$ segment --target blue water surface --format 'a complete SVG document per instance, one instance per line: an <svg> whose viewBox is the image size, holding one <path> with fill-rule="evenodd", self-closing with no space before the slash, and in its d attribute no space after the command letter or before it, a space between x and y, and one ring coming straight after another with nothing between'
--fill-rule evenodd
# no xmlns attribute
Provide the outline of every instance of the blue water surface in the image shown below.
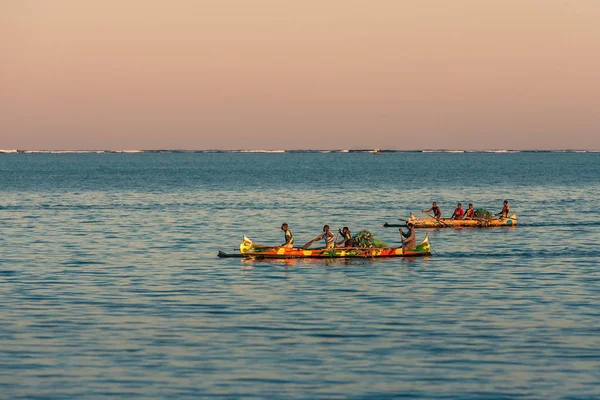
<svg viewBox="0 0 600 400"><path fill-rule="evenodd" d="M532 398L600 398L600 215L596 212L600 190L600 153L285 153L0 154L0 399L196 398ZM285 240L279 226L286 221L300 245L319 235L323 225L369 230L388 243L399 244L398 229L382 227L430 206L435 199L448 217L458 201L498 213L506 199L520 219L517 228L418 230L419 241L428 232L434 252L430 257L411 259L293 260L270 261L216 258L218 250L235 253L243 234L262 244L280 244Z"/></svg>

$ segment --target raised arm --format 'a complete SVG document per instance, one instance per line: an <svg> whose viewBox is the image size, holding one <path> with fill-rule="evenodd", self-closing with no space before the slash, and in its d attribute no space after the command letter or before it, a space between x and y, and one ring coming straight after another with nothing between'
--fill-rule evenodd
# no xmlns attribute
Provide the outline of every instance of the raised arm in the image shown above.
<svg viewBox="0 0 600 400"><path fill-rule="evenodd" d="M338 242L334 244L339 245L344 244L346 239L342 231L341 230L340 228L338 231L338 233L341 237L341 240Z"/></svg>

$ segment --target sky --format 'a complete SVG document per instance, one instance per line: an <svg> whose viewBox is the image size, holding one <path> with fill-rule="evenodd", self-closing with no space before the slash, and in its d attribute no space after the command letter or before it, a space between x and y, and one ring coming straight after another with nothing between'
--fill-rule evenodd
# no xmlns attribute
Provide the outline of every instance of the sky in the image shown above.
<svg viewBox="0 0 600 400"><path fill-rule="evenodd" d="M428 0L412 1L390 0L170 0L0 0L0 149L54 150L111 149L548 149L600 149L600 0Z"/></svg>

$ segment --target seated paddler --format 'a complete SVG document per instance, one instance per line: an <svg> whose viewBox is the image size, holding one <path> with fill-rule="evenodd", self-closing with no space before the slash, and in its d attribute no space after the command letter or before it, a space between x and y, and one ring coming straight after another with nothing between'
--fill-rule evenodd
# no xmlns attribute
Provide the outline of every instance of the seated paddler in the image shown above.
<svg viewBox="0 0 600 400"><path fill-rule="evenodd" d="M326 243L326 248L333 248L335 244L335 239L333 234L330 230L330 229L329 225L324 225L322 234L317 237L312 241L318 241L322 239L324 239Z"/></svg>
<svg viewBox="0 0 600 400"><path fill-rule="evenodd" d="M510 207L507 200L506 199L503 203L503 207L500 213L497 214L495 214L500 216L500 218L508 218L509 213L510 211Z"/></svg>
<svg viewBox="0 0 600 400"><path fill-rule="evenodd" d="M337 243L336 242L336 247L344 247L346 248L353 247L353 241L351 233L348 227L342 227L344 228L338 232L341 236L341 240Z"/></svg>
<svg viewBox="0 0 600 400"><path fill-rule="evenodd" d="M459 220L463 219L464 213L465 215L465 211L462 207L462 204L458 202L457 207L454 211L450 219Z"/></svg>
<svg viewBox="0 0 600 400"><path fill-rule="evenodd" d="M281 247L290 249L293 248L293 236L291 232L288 228L288 224L287 223L283 223L281 227L281 230L285 232L285 243L280 246Z"/></svg>
<svg viewBox="0 0 600 400"><path fill-rule="evenodd" d="M405 234L401 227L399 229L401 236L401 240L405 249L411 249L416 247L417 246L416 239L416 235L414 230L414 226L410 221L407 225L408 230Z"/></svg>
<svg viewBox="0 0 600 400"><path fill-rule="evenodd" d="M471 203L469 203L468 208L466 211L463 219L469 220L474 218L474 213L473 204Z"/></svg>

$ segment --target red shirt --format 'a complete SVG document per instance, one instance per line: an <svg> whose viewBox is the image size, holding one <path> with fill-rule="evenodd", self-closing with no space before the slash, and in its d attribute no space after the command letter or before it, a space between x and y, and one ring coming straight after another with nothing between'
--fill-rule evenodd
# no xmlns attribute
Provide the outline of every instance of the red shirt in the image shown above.
<svg viewBox="0 0 600 400"><path fill-rule="evenodd" d="M465 210L461 208L456 208L454 211L454 218L455 220L459 220L462 219L465 213Z"/></svg>

